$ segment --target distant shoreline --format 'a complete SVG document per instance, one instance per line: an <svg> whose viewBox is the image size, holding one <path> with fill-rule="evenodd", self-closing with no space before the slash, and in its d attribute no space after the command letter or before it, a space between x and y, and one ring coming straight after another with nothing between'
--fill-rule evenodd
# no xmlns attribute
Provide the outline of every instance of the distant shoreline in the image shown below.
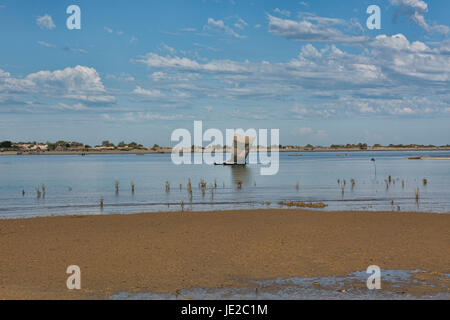
<svg viewBox="0 0 450 320"><path fill-rule="evenodd" d="M38 152L30 151L0 151L0 156L11 155L103 155L126 154L146 155L149 154L171 154L173 149L165 148L158 150L147 150L139 149L126 151L120 150L106 150L100 151L96 150L80 151L82 150L72 151L42 151ZM392 147L394 148L387 147L360 149L355 148L341 149L337 149L326 147L321 148L309 149L298 148L300 149L287 149L279 150L280 153L297 153L302 152L302 153L325 152L340 152L344 153L342 156L346 155L345 153L356 152L368 152L391 151L416 151L420 152L427 151L450 151L450 147L415 148L400 148ZM267 149L261 149L262 153ZM251 152L256 152L256 150L252 150ZM191 153L197 153L196 151Z"/></svg>

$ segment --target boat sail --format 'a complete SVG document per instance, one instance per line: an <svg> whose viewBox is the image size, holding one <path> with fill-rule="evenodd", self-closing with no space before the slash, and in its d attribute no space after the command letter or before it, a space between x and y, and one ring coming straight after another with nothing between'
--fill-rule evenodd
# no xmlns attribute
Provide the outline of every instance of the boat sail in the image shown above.
<svg viewBox="0 0 450 320"><path fill-rule="evenodd" d="M234 136L230 159L222 165L246 165L248 156L250 151L250 148L255 140L255 138L248 136L243 136L236 133Z"/></svg>

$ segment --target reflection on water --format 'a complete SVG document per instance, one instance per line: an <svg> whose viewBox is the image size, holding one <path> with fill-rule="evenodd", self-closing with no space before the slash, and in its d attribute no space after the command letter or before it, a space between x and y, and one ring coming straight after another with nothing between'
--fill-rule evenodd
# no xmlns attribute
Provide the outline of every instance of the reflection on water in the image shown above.
<svg viewBox="0 0 450 320"><path fill-rule="evenodd" d="M231 171L232 180L234 184L237 184L241 180L244 186L249 186L253 185L254 180L253 179L253 171L255 171L259 172L260 171L254 168L250 168L249 166L241 165L236 165L232 166L227 166Z"/></svg>
<svg viewBox="0 0 450 320"><path fill-rule="evenodd" d="M173 211L181 211L181 201L186 204L185 209L200 210L217 210L267 208L262 202L271 202L271 208L280 208L277 204L281 201L325 202L328 206L325 210L374 210L450 212L450 161L420 160L407 160L410 156L450 155L450 151L442 152L350 152L344 157L332 152L302 153L302 157L290 157L285 153L280 153L279 174L272 176L260 176L261 165L255 164L244 166L174 165L169 154L160 154L140 156L132 155L89 155L84 157L75 155L47 156L0 156L0 218L7 218L75 214L98 214ZM45 197L38 198L36 189L46 184ZM205 193L198 186L201 179L207 183ZM192 198L187 189L188 179L192 180ZM374 163L372 157L376 160L377 175L375 179ZM116 181L120 182L117 194L115 186ZM131 189L131 182L135 183L135 193ZM166 182L170 183L170 191L166 191ZM242 180L242 189L236 186ZM103 210L99 201L103 198Z"/></svg>
<svg viewBox="0 0 450 320"><path fill-rule="evenodd" d="M261 281L244 281L245 285L233 288L202 289L198 288L181 290L176 294L167 294L145 293L133 294L124 292L113 295L110 299L117 300L180 300L184 299L203 300L290 300L323 299L332 300L337 299L344 300L365 299L363 300L378 299L450 299L449 288L436 282L431 282L415 279L415 275L423 272L419 270L412 271L396 270L383 270L382 275L382 290L369 290L366 285L368 274L364 271L352 273L346 277L326 277L277 279Z"/></svg>

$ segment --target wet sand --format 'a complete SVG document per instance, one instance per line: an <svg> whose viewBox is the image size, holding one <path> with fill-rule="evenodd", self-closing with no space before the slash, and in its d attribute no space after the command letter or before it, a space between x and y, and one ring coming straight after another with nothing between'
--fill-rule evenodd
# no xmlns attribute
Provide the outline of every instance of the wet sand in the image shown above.
<svg viewBox="0 0 450 320"><path fill-rule="evenodd" d="M215 288L239 286L249 279L256 280L297 277L344 276L356 271L365 271L369 265L378 265L383 269L428 271L427 275L435 280L450 272L450 215L426 213L327 212L279 209L217 212L158 213L123 215L52 217L8 220L0 220L0 299L103 299L119 292L142 292L171 293L190 288ZM68 265L78 265L81 269L81 290L69 291L66 287ZM418 294L425 294L429 291L425 286Z"/></svg>

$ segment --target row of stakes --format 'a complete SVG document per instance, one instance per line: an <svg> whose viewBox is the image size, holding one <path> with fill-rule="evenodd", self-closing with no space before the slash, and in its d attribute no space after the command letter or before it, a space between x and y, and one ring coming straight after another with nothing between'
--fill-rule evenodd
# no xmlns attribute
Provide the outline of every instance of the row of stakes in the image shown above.
<svg viewBox="0 0 450 320"><path fill-rule="evenodd" d="M45 198L46 192L46 186L47 185L43 184L36 188L36 196L38 199ZM206 194L207 182L202 179L199 183L198 186L201 191L203 198ZM347 183L345 179L338 179L337 182L341 189L342 196L344 196ZM393 180L391 176L384 180L386 187L387 191L391 185L391 184L395 185L395 181L399 181L399 178ZM193 195L192 183L189 177L187 185L187 189L189 196L191 202ZM214 191L218 188L217 181L215 180L210 186L211 199L213 199L214 195ZM415 190L415 198L417 203L419 202L420 194L420 189L417 187ZM119 193L120 182L115 180L115 194L118 195ZM171 187L170 182L166 181L165 185L165 189L166 193L170 193ZM350 181L351 190L354 190L356 184L356 180L352 178ZM236 183L236 188L241 191L243 183L240 179ZM135 192L135 183L132 181L130 184L131 193L134 194ZM102 197L99 204L102 209L104 206L104 198ZM428 181L425 177L422 182L424 186L428 186ZM300 183L298 180L295 187L298 192L300 188ZM401 183L403 190L405 187L405 181L401 179ZM179 183L179 188L180 192L183 188L183 185ZM22 196L25 196L25 191L26 190L22 189ZM68 191L72 191L72 187L68 187ZM184 201L182 201L181 205L184 209ZM222 184L223 188L225 188L225 183ZM392 199L392 205L394 205L394 201ZM256 180L253 185L256 186ZM270 202L265 203L270 205Z"/></svg>

